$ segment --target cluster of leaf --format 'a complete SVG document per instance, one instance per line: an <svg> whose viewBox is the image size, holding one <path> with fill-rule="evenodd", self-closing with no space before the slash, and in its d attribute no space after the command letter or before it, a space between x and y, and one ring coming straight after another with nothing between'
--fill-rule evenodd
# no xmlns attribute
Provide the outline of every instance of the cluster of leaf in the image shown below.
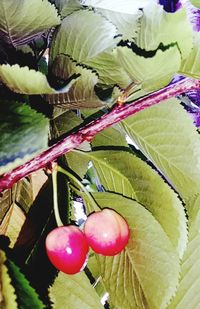
<svg viewBox="0 0 200 309"><path fill-rule="evenodd" d="M41 207L29 212L28 223L24 225L17 240L24 218L17 207L24 206L23 200L16 196L8 197L9 190L3 195L5 206L0 227L4 234L10 237L14 252L20 256L26 247L25 255L19 258L30 281L43 293L50 283L49 295L53 308L104 308L100 300L105 293L109 294L108 300L110 308L147 308L154 309L197 308L200 302L199 289L200 239L199 235L200 153L200 139L190 117L178 100L173 98L139 113L97 135L93 141L66 155L62 162L83 180L85 174L93 196L100 208L109 207L117 211L128 221L131 231L131 238L125 251L114 257L89 256L87 272L71 276L59 273L57 277L44 281L47 271L45 267L44 246L45 235L55 223L52 219L51 205L41 210L42 203L47 203L45 198L34 203ZM0 173L4 172L22 163L47 147L49 123L47 119L32 108L38 106L41 111L51 105L64 107L64 112L51 121L51 138L58 138L80 125L84 124L83 120L95 111L82 108L101 108L114 103L123 89L129 89L128 100L133 100L168 84L176 73L195 78L200 78L199 56L200 44L200 34L193 31L184 6L172 14L167 12L155 0L97 1L54 0L55 6L46 0L22 1L2 0L0 4L0 28L1 56L0 74L1 112ZM16 291L21 277L11 262L5 265L5 258L2 252L0 291L0 298L5 308L16 308L16 294L19 304L25 299L20 308L28 308L26 297ZM24 191L19 192L29 207L31 198L26 194L31 185L23 182ZM62 182L59 188L64 210L66 199L66 183ZM88 214L94 210L86 196L80 191ZM127 144L127 135L131 138L138 149ZM6 303L9 289L12 296L9 301L13 303L13 307ZM44 60L43 53L49 48L49 61ZM74 112L65 110L81 108L79 118ZM34 308L40 308L44 306L38 301ZM93 285L89 283L88 272L93 281ZM13 276L13 289L9 280ZM33 266L40 270L36 275ZM8 210L7 203L13 207Z"/></svg>

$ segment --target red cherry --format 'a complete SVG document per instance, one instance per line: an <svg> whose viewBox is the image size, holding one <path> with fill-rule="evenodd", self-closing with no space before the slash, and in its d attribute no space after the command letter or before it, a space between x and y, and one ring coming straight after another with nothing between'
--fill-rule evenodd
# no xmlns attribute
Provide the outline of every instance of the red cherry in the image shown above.
<svg viewBox="0 0 200 309"><path fill-rule="evenodd" d="M56 228L49 233L46 239L46 251L49 259L54 266L59 270L67 274L73 274L77 273L81 271L86 261L87 255L89 249L87 241L85 236L83 232L76 226L71 225L69 226L64 226Z"/></svg>
<svg viewBox="0 0 200 309"><path fill-rule="evenodd" d="M127 223L124 218L112 209L103 209L102 211L96 212L90 215L87 219L85 223L84 230L89 246L97 253L107 256L111 256L115 255L119 253L124 249L128 242L130 235L130 231Z"/></svg>

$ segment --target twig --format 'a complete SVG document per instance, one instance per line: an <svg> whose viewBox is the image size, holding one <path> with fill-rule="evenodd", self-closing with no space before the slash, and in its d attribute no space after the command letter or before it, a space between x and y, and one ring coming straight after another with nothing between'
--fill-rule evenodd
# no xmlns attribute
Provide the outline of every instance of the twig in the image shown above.
<svg viewBox="0 0 200 309"><path fill-rule="evenodd" d="M31 160L9 172L0 177L0 192L11 187L15 183L22 178L42 168L44 168L50 163L56 160L57 158L73 149L78 147L82 142L90 140L98 133L110 126L132 115L149 107L159 103L164 100L171 98L185 92L192 90L196 90L200 89L200 81L195 79L186 78L168 86L162 89L150 94L131 103L126 104L122 105L116 105L109 113L105 114L98 119L91 122L62 140L52 146L47 150L42 153Z"/></svg>

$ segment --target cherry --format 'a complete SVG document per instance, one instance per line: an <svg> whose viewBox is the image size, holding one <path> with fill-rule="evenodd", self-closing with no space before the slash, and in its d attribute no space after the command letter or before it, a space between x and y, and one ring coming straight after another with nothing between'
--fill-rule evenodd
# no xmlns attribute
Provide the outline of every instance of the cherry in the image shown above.
<svg viewBox="0 0 200 309"><path fill-rule="evenodd" d="M85 223L84 230L89 246L93 249L94 252L107 256L111 256L115 255L119 253L124 249L128 242L130 235L130 231L127 223L124 218L112 209L103 209L102 211L96 212L91 214L87 219Z"/></svg>
<svg viewBox="0 0 200 309"><path fill-rule="evenodd" d="M45 244L46 246L46 251L49 259L54 266L59 270L67 274L74 274L80 272L84 266L87 258L87 254L89 249L88 244L86 238L84 234L78 227L71 225L67 226L63 226L56 228L50 232L47 236Z"/></svg>

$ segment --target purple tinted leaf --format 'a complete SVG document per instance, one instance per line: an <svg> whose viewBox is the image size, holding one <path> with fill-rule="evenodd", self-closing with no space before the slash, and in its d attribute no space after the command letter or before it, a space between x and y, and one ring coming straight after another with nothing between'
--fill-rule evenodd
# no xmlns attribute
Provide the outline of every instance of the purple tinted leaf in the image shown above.
<svg viewBox="0 0 200 309"><path fill-rule="evenodd" d="M198 107L200 107L200 91L198 90L194 90L187 92L187 95L192 102Z"/></svg>
<svg viewBox="0 0 200 309"><path fill-rule="evenodd" d="M193 30L198 32L199 30L200 32L200 9L199 9L195 7L188 1L187 1L185 5L187 9L188 17L193 27Z"/></svg>
<svg viewBox="0 0 200 309"><path fill-rule="evenodd" d="M185 105L185 109L186 109L193 120L194 123L196 127L200 127L200 91L198 90L193 90L188 92L187 92L183 100L182 100Z"/></svg>

